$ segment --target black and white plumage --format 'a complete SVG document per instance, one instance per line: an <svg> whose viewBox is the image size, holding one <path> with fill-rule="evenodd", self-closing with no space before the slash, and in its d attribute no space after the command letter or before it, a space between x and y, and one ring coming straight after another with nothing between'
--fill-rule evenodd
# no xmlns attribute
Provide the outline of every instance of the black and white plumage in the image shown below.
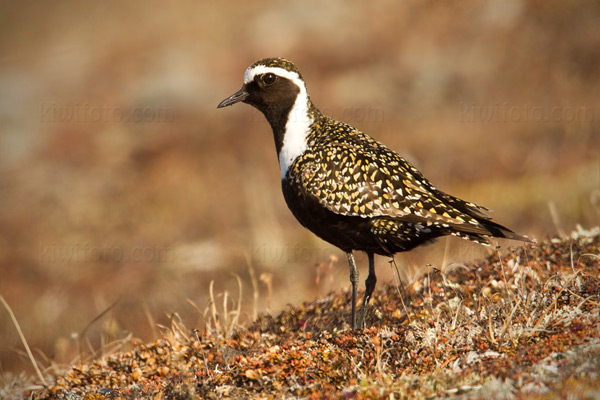
<svg viewBox="0 0 600 400"><path fill-rule="evenodd" d="M487 209L442 192L432 185L418 170L399 155L352 126L323 115L311 102L302 76L294 64L282 58L268 58L257 61L245 71L243 88L220 103L219 108L242 102L252 105L263 113L272 127L280 166L283 195L289 208L300 223L324 240L342 249L348 257L352 287L352 328L362 327L367 306L375 286L374 254L390 256L429 242L439 236L452 235L484 244L489 244L489 238L496 237L527 241L529 240L492 221L485 213ZM352 253L353 249L366 252L369 260L369 273L360 314L356 319L356 291L358 273Z"/></svg>

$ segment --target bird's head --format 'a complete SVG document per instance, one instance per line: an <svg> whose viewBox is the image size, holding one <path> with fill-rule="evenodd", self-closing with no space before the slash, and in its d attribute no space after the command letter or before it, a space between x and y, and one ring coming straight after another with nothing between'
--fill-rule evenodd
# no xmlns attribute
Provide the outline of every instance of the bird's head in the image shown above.
<svg viewBox="0 0 600 400"><path fill-rule="evenodd" d="M229 106L239 102L243 102L251 105L263 112L269 121L289 112L293 107L299 97L304 101L308 101L305 83L297 67L291 62L282 58L265 58L254 63L245 71L243 85L241 89L219 103L218 108Z"/></svg>

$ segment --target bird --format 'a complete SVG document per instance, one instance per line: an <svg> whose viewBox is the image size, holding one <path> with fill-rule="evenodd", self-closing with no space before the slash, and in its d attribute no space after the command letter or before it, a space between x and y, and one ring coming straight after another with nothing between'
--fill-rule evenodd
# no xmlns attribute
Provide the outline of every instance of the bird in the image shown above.
<svg viewBox="0 0 600 400"><path fill-rule="evenodd" d="M263 114L272 128L281 174L282 192L288 207L299 223L325 241L339 248L346 254L350 271L351 295L351 326L353 330L363 329L368 306L376 284L374 255L390 257L431 242L440 236L451 235L489 246L492 237L526 241L530 240L495 222L486 214L489 209L453 196L438 189L415 167L397 153L349 124L334 119L323 114L311 101L304 78L295 64L284 58L265 58L255 62L245 70L242 88L219 103L217 109L241 102L253 106ZM353 252L361 251L367 254L369 266L362 303L357 317L356 307L359 276Z"/></svg>

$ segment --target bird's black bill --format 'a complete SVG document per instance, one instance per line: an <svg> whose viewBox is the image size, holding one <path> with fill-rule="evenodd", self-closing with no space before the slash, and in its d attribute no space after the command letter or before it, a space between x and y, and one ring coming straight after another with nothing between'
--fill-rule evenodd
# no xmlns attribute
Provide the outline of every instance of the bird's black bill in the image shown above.
<svg viewBox="0 0 600 400"><path fill-rule="evenodd" d="M218 104L217 108L220 108L232 105L239 102L243 101L248 97L249 93L245 91L244 87L238 91Z"/></svg>

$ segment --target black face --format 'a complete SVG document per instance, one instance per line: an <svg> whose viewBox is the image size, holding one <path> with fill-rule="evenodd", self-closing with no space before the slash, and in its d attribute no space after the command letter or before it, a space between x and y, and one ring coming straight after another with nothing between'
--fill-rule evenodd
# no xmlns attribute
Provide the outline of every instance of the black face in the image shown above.
<svg viewBox="0 0 600 400"><path fill-rule="evenodd" d="M293 105L300 90L293 82L288 79L280 77L272 73L264 73L266 74L257 75L252 82L244 85L244 89L249 95L242 101L255 107L264 113L267 119L274 117L283 112L289 112Z"/></svg>
<svg viewBox="0 0 600 400"><path fill-rule="evenodd" d="M288 115L294 104L297 96L300 92L300 88L292 81L286 78L281 77L269 72L260 75L256 75L252 81L245 84L240 90L221 102L217 107L220 108L242 102L252 105L263 113L275 131L284 127L287 120Z"/></svg>
<svg viewBox="0 0 600 400"><path fill-rule="evenodd" d="M221 102L218 106L218 108L229 106L239 102L243 102L251 105L259 110L263 113L273 129L277 151L281 149L283 138L288 117L297 97L300 92L300 88L292 81L272 73L267 73L256 75L252 81L245 84L240 90Z"/></svg>
<svg viewBox="0 0 600 400"><path fill-rule="evenodd" d="M238 102L243 102L251 105L257 108L264 113L269 118L273 111L280 110L291 109L300 90L293 82L286 78L283 78L273 73L266 73L264 74L256 75L252 81L244 85L240 90L221 102L218 106L219 108L232 105Z"/></svg>

